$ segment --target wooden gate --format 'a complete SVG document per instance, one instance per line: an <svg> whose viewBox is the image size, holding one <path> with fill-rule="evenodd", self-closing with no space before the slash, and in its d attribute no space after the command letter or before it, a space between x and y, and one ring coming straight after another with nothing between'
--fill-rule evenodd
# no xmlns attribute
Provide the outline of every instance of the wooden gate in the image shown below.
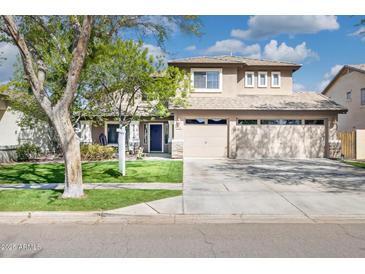
<svg viewBox="0 0 365 274"><path fill-rule="evenodd" d="M344 157L346 159L355 159L356 157L356 130L349 132L338 132L337 135L338 139L342 140L341 141L341 153Z"/></svg>

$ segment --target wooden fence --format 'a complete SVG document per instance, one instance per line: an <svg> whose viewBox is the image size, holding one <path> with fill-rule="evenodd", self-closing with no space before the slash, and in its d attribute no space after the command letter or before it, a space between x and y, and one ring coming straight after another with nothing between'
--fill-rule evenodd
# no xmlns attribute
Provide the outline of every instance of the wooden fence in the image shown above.
<svg viewBox="0 0 365 274"><path fill-rule="evenodd" d="M341 141L341 153L344 157L346 159L356 159L356 132L354 129L353 131L347 132L338 132L337 135L338 139L342 140Z"/></svg>

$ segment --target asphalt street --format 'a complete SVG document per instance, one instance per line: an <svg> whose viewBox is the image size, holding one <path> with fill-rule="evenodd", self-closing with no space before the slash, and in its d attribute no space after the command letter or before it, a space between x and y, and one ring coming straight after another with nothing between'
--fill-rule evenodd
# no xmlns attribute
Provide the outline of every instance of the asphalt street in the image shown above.
<svg viewBox="0 0 365 274"><path fill-rule="evenodd" d="M166 225L106 224L101 223L97 224L20 224L14 225L0 224L0 257L7 257L155 257L159 258L176 257L308 257L365 257L365 224L181 224Z"/></svg>

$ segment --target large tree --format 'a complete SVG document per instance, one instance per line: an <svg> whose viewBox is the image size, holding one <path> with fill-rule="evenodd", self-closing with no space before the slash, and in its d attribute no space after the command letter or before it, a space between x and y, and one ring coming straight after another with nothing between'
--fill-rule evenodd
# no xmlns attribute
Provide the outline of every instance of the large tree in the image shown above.
<svg viewBox="0 0 365 274"><path fill-rule="evenodd" d="M83 196L81 161L80 156L79 140L74 130L72 119L72 112L75 107L82 106L82 100L75 100L86 90L81 90L79 84L80 78L89 75L87 71L98 58L103 58L99 55L101 46L113 44L117 38L122 36L124 30L137 30L142 35L156 34L158 42L162 43L167 36L171 25L178 26L182 31L198 33L199 23L194 16L169 16L156 20L156 17L144 16L9 16L2 16L0 23L0 41L12 43L18 48L21 59L24 79L28 85L29 91L35 99L37 103L49 120L57 133L62 149L65 162L65 183L64 198L74 198Z"/></svg>
<svg viewBox="0 0 365 274"><path fill-rule="evenodd" d="M137 43L132 40L124 41L118 38L115 43L106 45L99 49L101 58L93 63L87 71L90 75L86 76L87 82L81 81L80 85L83 86L83 90L88 90L93 91L88 93L89 100L83 100L84 109L86 114L91 113L95 116L104 118L106 114L111 114L116 117L119 124L118 134L120 173L125 176L125 139L126 128L132 120L139 120L143 117L165 117L170 115L168 108L168 104L183 105L186 103L185 99L190 89L190 79L185 71L171 66L166 67L162 59L158 55L157 57L149 56L148 51L143 45L141 41ZM79 115L85 115L82 110Z"/></svg>

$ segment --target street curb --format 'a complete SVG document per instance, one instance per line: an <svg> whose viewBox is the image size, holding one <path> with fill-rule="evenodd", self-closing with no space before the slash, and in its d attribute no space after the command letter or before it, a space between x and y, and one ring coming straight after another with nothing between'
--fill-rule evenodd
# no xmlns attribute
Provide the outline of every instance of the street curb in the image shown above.
<svg viewBox="0 0 365 274"><path fill-rule="evenodd" d="M195 215L181 214L171 215L167 214L147 215L128 215L115 213L111 213L99 211L94 211L90 212L0 212L0 224L35 224L79 223L91 224L104 223L133 224L225 224L245 224L262 223L281 224L285 223L296 224L306 224L361 223L365 223L365 215L342 215L338 216L320 215L306 217L302 216L278 215L246 215L242 214L232 215Z"/></svg>

